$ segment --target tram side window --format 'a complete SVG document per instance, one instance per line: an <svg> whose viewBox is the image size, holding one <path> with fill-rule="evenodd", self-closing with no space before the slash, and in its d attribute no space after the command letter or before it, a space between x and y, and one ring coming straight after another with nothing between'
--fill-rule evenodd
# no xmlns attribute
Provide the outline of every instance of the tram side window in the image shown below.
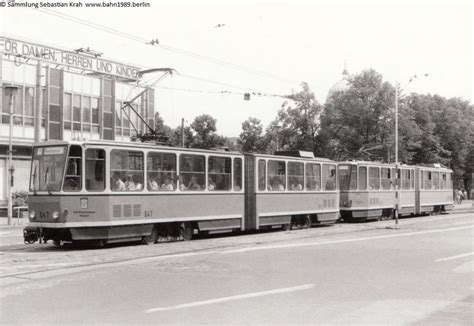
<svg viewBox="0 0 474 326"><path fill-rule="evenodd" d="M430 190L432 186L431 177L431 172L429 171L424 171L422 172L423 178L423 189L428 190Z"/></svg>
<svg viewBox="0 0 474 326"><path fill-rule="evenodd" d="M85 153L85 159L86 157L85 166L86 190L91 191L103 191L105 188L105 150L101 149L87 149Z"/></svg>
<svg viewBox="0 0 474 326"><path fill-rule="evenodd" d="M268 160L268 176L267 180L268 184L268 190L273 191L282 191L286 189L286 165L284 161Z"/></svg>
<svg viewBox="0 0 474 326"><path fill-rule="evenodd" d="M446 189L453 189L453 186L451 178L451 174L449 171L446 175Z"/></svg>
<svg viewBox="0 0 474 326"><path fill-rule="evenodd" d="M402 189L405 190L409 190L410 188L410 171L406 169L402 169L401 171L402 175Z"/></svg>
<svg viewBox="0 0 474 326"><path fill-rule="evenodd" d="M240 191L242 188L242 159L240 158L234 158L234 172L233 170L234 181L233 179L234 184L233 186L235 191Z"/></svg>
<svg viewBox="0 0 474 326"><path fill-rule="evenodd" d="M388 190L393 189L391 182L391 177L390 168L381 168L381 185L383 190Z"/></svg>
<svg viewBox="0 0 474 326"><path fill-rule="evenodd" d="M364 166L360 166L358 170L358 176L359 190L367 190L367 167Z"/></svg>
<svg viewBox="0 0 474 326"><path fill-rule="evenodd" d="M266 164L265 160L262 160L262 159L258 161L258 190L260 191L264 191L266 188Z"/></svg>
<svg viewBox="0 0 474 326"><path fill-rule="evenodd" d="M144 170L144 157L142 152L125 150L112 150L110 157L111 189L113 191L139 191L143 190Z"/></svg>
<svg viewBox="0 0 474 326"><path fill-rule="evenodd" d="M339 174L338 172L339 182L339 189L342 190L353 190L357 189L357 166L355 165L339 165L338 168Z"/></svg>
<svg viewBox="0 0 474 326"><path fill-rule="evenodd" d="M302 191L304 187L304 163L300 162L288 162L288 181L287 179L288 189L291 191Z"/></svg>
<svg viewBox="0 0 474 326"><path fill-rule="evenodd" d="M306 190L309 191L319 191L321 188L321 168L320 164L312 163L306 163Z"/></svg>
<svg viewBox="0 0 474 326"><path fill-rule="evenodd" d="M380 188L380 169L377 167L369 167L369 190L379 190Z"/></svg>
<svg viewBox="0 0 474 326"><path fill-rule="evenodd" d="M201 155L181 154L179 164L180 171L179 178L179 187L181 191L204 191L206 182L205 177L206 176L205 169L205 157Z"/></svg>
<svg viewBox="0 0 474 326"><path fill-rule="evenodd" d="M147 189L150 191L172 191L176 190L177 186L176 167L176 155L171 153L148 152L147 157Z"/></svg>
<svg viewBox="0 0 474 326"><path fill-rule="evenodd" d="M440 173L440 189L446 189L446 174L447 173L444 172Z"/></svg>
<svg viewBox="0 0 474 326"><path fill-rule="evenodd" d="M322 182L323 190L329 191L336 190L336 167L335 165L323 164L322 173Z"/></svg>
<svg viewBox="0 0 474 326"><path fill-rule="evenodd" d="M432 172L432 189L439 189L439 172Z"/></svg>
<svg viewBox="0 0 474 326"><path fill-rule="evenodd" d="M231 190L231 165L232 159L229 157L224 157L210 156L208 159L208 191L224 191Z"/></svg>
<svg viewBox="0 0 474 326"><path fill-rule="evenodd" d="M66 169L66 173L64 181L63 191L73 192L71 191L80 191L82 187L82 177L81 179L82 171L82 150L80 146L75 145L70 147L69 151L67 168Z"/></svg>
<svg viewBox="0 0 474 326"><path fill-rule="evenodd" d="M415 189L415 182L414 175L414 171L412 168L410 171L410 189L413 190Z"/></svg>

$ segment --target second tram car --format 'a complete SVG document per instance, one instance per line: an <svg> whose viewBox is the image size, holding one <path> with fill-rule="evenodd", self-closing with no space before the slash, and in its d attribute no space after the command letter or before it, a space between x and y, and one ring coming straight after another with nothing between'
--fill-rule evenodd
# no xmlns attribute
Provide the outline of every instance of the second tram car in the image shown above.
<svg viewBox="0 0 474 326"><path fill-rule="evenodd" d="M416 215L426 213L438 213L450 210L453 206L452 185L451 177L452 171L437 165L427 166L417 166L399 165L398 169L392 164L362 161L347 161L338 163L338 169L340 192L340 211L342 219L346 221L363 221L373 219L389 218L393 217L396 206L400 215ZM397 185L398 187L398 204L397 201Z"/></svg>

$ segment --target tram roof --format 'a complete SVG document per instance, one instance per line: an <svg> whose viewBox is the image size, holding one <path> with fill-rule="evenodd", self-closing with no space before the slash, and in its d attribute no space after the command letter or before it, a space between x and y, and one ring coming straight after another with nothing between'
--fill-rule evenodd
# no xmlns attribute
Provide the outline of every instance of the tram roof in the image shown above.
<svg viewBox="0 0 474 326"><path fill-rule="evenodd" d="M205 149L191 148L173 147L154 144L150 143L128 142L123 142L100 140L69 141L58 141L55 140L51 141L35 143L34 146L76 145L80 146L85 145L108 146L132 148L153 149L157 149L169 151L195 152L204 153L226 154L231 155L243 155L243 153L235 151L228 151L216 149Z"/></svg>

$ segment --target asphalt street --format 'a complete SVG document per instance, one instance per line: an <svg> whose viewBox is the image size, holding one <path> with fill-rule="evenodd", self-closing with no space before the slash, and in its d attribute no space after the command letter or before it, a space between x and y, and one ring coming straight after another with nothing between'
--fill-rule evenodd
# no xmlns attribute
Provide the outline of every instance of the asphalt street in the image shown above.
<svg viewBox="0 0 474 326"><path fill-rule="evenodd" d="M1 302L1 324L261 324L440 324L472 325L474 306L474 252L473 248L474 228L472 213L416 219L402 219L399 229L393 229L393 220L371 228L357 223L349 233L336 228L324 228L207 239L182 243L148 246L121 246L99 250L49 249L48 245L22 253L17 247L2 250L2 256L6 258L10 267L3 270ZM104 264L77 265L71 264L77 259L84 263L85 257L95 256L115 256ZM26 266L31 263L40 266L25 275L8 276L18 271L10 266L16 264ZM58 269L46 272L55 256L62 257L56 261ZM40 260L27 260L43 255L48 263L41 266ZM148 251L148 255L139 258L138 251ZM61 266L72 267L63 270Z"/></svg>

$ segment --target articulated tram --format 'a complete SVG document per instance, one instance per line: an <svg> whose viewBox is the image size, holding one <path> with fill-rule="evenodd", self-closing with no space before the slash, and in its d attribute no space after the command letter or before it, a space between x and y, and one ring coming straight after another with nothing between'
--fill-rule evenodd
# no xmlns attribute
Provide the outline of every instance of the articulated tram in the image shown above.
<svg viewBox="0 0 474 326"><path fill-rule="evenodd" d="M156 242L159 236L179 236L186 240L192 238L193 234L219 230L241 231L274 228L289 229L293 226L310 226L316 224L333 224L339 217L339 198L336 161L314 158L311 153L300 152L298 156L247 154L232 152L163 147L153 145L92 141L40 143L34 146L31 170L29 204L29 228L36 228L43 240L52 240L56 243L94 241L100 244L137 240L149 244Z"/></svg>
<svg viewBox="0 0 474 326"><path fill-rule="evenodd" d="M372 219L392 218L397 207L400 216L410 216L431 213L439 213L451 210L453 206L452 171L438 165L424 166L399 165L398 169L394 164L385 164L374 162L354 161L338 162L338 170L340 193L340 211L343 221L364 221Z"/></svg>

